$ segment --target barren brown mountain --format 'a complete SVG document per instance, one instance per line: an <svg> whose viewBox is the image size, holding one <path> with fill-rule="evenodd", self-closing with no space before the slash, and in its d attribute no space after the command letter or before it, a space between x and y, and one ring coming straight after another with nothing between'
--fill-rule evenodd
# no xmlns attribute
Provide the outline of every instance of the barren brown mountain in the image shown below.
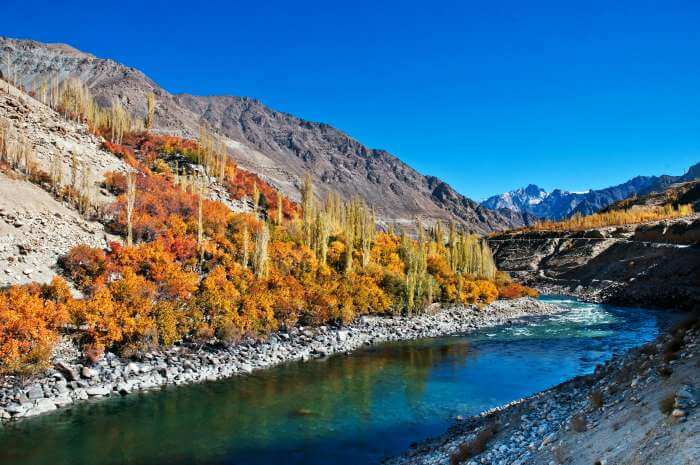
<svg viewBox="0 0 700 465"><path fill-rule="evenodd" d="M223 136L235 160L244 168L255 172L291 197L296 198L300 181L306 173L310 173L321 196L332 189L346 198L358 196L374 207L382 221L408 226L418 217L424 220L453 220L476 232L485 232L523 225L527 218L513 212L491 211L455 191L451 186L433 176L424 176L386 151L368 148L344 133L326 124L306 121L291 115L273 110L256 100L247 97L172 95L138 70L107 59L102 59L62 44L50 44L0 37L0 61L3 73L12 75L29 90L45 79L56 77L60 80L76 75L87 84L100 103L106 106L116 97L131 113L142 117L146 111L146 95L152 91L156 96L155 131L196 138L200 124L206 124Z"/></svg>

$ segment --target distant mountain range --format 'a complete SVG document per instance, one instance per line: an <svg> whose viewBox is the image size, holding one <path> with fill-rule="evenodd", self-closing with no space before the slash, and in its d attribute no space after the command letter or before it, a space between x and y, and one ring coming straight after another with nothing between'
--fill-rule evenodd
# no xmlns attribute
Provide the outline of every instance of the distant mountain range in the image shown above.
<svg viewBox="0 0 700 465"><path fill-rule="evenodd" d="M557 220L569 217L577 213L585 215L591 214L603 209L615 202L634 196L646 195L652 192L659 192L676 183L690 181L700 178L700 163L692 166L684 175L678 176L663 175L659 176L639 176L619 185L597 190L590 190L586 192L572 192L556 189L549 193L543 189L533 184L503 194L492 196L480 204L489 209L498 211L509 210L521 215L528 214L542 219Z"/></svg>

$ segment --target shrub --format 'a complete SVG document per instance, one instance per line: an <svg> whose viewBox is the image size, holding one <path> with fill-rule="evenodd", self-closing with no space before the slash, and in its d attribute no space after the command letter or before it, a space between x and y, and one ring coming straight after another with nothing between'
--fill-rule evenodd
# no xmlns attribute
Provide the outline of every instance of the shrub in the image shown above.
<svg viewBox="0 0 700 465"><path fill-rule="evenodd" d="M158 336L154 310L155 286L144 278L130 269L126 269L121 278L97 289L91 298L83 300L74 300L69 305L70 317L75 325L84 329L84 346L93 346L99 350L112 347L119 348L124 346L151 345Z"/></svg>
<svg viewBox="0 0 700 465"><path fill-rule="evenodd" d="M659 409L663 414L667 416L671 414L674 408L675 402L675 394L670 394L663 397L659 402Z"/></svg>
<svg viewBox="0 0 700 465"><path fill-rule="evenodd" d="M604 403L603 393L599 390L594 390L589 396L589 400L590 404L593 409L601 409Z"/></svg>
<svg viewBox="0 0 700 465"><path fill-rule="evenodd" d="M46 368L50 360L52 350L58 339L58 329L66 321L67 317L64 304L58 300L44 299L41 288L12 286L0 293L0 373L10 373L31 374ZM66 286L58 279L42 291L50 293L54 291L47 288Z"/></svg>
<svg viewBox="0 0 700 465"><path fill-rule="evenodd" d="M127 189L127 184L126 175L123 173L110 171L110 172L105 173L105 175L103 183L106 189L111 193L115 195L120 195L126 193Z"/></svg>
<svg viewBox="0 0 700 465"><path fill-rule="evenodd" d="M58 262L60 266L76 284L79 288L86 288L95 281L95 279L102 275L105 270L106 260L106 256L103 250L84 245L78 245L69 250L67 254L60 257Z"/></svg>
<svg viewBox="0 0 700 465"><path fill-rule="evenodd" d="M470 441L459 445L456 451L451 454L450 461L452 465L457 465L472 457L484 452L488 443L495 435L497 431L497 428L495 424L490 424L483 429Z"/></svg>
<svg viewBox="0 0 700 465"><path fill-rule="evenodd" d="M587 431L587 423L585 418L581 413L572 417L571 422L571 427L574 432L581 433Z"/></svg>
<svg viewBox="0 0 700 465"><path fill-rule="evenodd" d="M536 290L522 285L518 283L511 283L498 288L499 297L503 299L514 299L523 297L527 296L535 298L539 296L539 294Z"/></svg>

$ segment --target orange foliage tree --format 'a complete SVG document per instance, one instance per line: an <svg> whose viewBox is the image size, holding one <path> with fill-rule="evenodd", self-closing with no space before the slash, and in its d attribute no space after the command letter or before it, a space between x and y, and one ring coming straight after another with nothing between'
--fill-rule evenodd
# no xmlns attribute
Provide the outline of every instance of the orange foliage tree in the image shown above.
<svg viewBox="0 0 700 465"><path fill-rule="evenodd" d="M48 286L12 286L0 293L0 373L19 373L30 374L47 367L54 346L58 339L58 330L67 320L66 302L70 295L65 282L58 277Z"/></svg>

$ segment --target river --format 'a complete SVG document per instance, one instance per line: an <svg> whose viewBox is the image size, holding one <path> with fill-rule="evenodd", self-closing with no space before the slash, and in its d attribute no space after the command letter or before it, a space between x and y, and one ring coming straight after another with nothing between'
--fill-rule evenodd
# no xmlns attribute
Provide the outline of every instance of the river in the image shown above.
<svg viewBox="0 0 700 465"><path fill-rule="evenodd" d="M614 307L580 302L566 297L544 297L546 301L566 307L568 311L554 316L531 318L528 323L484 329L465 335L377 345L346 355L333 356L323 360L290 363L242 377L84 403L68 409L0 427L0 465L99 465L122 464L147 465L282 464L370 464L407 449L412 442L444 432L458 415L466 417L547 388L578 375L589 373L613 355L652 340L668 321L667 314L643 309Z"/></svg>

